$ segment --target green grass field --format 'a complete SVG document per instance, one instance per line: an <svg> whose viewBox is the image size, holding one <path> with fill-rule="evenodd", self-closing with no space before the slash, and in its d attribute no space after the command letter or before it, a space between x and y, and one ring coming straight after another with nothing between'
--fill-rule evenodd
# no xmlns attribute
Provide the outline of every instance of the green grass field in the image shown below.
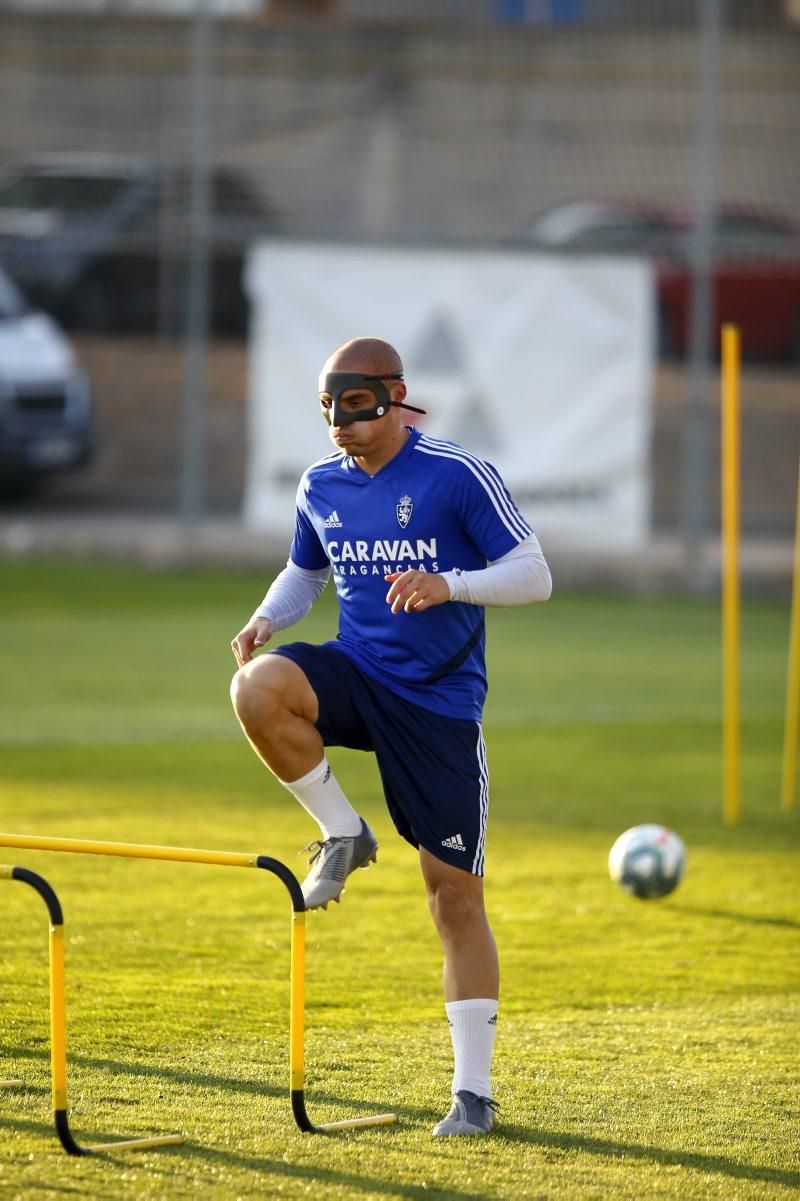
<svg viewBox="0 0 800 1201"><path fill-rule="evenodd" d="M547 606L490 614L490 695L485 719L493 786L486 894L505 972L495 1068L501 1123L491 1140L431 1140L429 1130L447 1106L451 1061L440 991L440 958L412 851L392 833L370 755L331 751L339 778L382 840L379 864L351 881L342 906L308 916L307 1099L311 1117L321 1121L394 1109L397 1127L315 1137L297 1132L288 1110L288 904L282 886L260 872L0 850L0 860L40 870L56 888L65 909L71 1120L79 1140L180 1132L184 1147L69 1160L56 1143L50 1120L46 913L26 886L1 882L0 1077L21 1076L25 1088L0 1092L0 1197L375 1198L757 1198L798 1195L798 1023L800 972L799 814L780 814L778 801L789 605L750 602L743 613L743 820L731 831L720 823L719 613L711 602L558 595ZM302 873L298 851L316 829L257 763L236 727L226 694L234 663L227 644L262 594L264 581L251 573L153 572L107 566L4 562L0 587L0 830L274 853ZM605 872L609 844L625 827L651 819L672 824L689 845L688 875L676 894L660 902L638 902L615 890ZM298 630L309 641L332 634L334 607L328 596Z"/></svg>

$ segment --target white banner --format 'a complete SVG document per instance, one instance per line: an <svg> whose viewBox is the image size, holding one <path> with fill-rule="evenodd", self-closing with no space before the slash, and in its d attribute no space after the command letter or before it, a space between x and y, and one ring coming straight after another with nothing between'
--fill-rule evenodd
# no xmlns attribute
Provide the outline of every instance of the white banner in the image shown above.
<svg viewBox="0 0 800 1201"><path fill-rule="evenodd" d="M414 422L427 433L454 441L494 463L546 549L636 551L648 541L650 501L649 452L653 355L652 286L649 269L644 262L614 259L557 258L516 254L394 249L266 242L251 251L246 280L252 306L249 449L244 515L251 528L291 539L296 485L307 465L333 450L318 406L318 373L334 348L353 336L381 337L396 347L403 360L410 401L428 411Z"/></svg>

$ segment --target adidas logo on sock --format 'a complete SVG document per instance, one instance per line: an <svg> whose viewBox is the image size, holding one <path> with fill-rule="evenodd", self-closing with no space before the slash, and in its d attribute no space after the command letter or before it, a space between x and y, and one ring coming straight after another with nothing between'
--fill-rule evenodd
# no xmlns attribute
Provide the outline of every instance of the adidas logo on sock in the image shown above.
<svg viewBox="0 0 800 1201"><path fill-rule="evenodd" d="M489 1019L487 1024L493 1025L497 1026L497 1014L494 1015L494 1016Z"/></svg>
<svg viewBox="0 0 800 1201"><path fill-rule="evenodd" d="M449 849L452 849L464 852L467 850L460 834L457 834L449 838L442 840L441 845Z"/></svg>
<svg viewBox="0 0 800 1201"><path fill-rule="evenodd" d="M328 517L324 521L324 528L342 528L342 523L335 508Z"/></svg>

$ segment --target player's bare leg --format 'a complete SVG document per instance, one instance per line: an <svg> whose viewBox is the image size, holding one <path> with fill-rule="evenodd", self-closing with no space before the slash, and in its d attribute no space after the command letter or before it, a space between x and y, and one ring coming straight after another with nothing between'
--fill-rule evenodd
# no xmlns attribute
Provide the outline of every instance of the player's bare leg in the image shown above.
<svg viewBox="0 0 800 1201"><path fill-rule="evenodd" d="M269 654L250 661L235 674L231 688L233 706L245 734L259 758L320 825L323 840L310 844L312 869L302 885L307 908L326 908L330 900L339 900L348 876L356 867L365 867L376 859L377 841L367 825L358 815L342 792L327 762L322 738L315 725L319 712L317 696L302 669L286 657Z"/></svg>
<svg viewBox="0 0 800 1201"><path fill-rule="evenodd" d="M442 861L420 847L420 862L427 890L429 905L444 952L444 993L455 1058L452 1107L446 1118L434 1128L435 1135L489 1134L494 1124L494 1107L489 1079L499 997L499 967L496 946L485 911L482 879Z"/></svg>
<svg viewBox="0 0 800 1201"><path fill-rule="evenodd" d="M499 965L496 947L484 907L482 878L439 860L424 848L420 848L420 863L428 894L428 902L444 951L444 993L446 1002L477 998L499 998Z"/></svg>

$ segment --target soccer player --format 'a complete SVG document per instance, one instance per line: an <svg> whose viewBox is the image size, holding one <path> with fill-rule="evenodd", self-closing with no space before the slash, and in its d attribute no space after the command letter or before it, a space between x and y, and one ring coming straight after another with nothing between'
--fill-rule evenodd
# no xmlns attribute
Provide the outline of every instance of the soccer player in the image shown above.
<svg viewBox="0 0 800 1201"><path fill-rule="evenodd" d="M498 1009L499 975L497 952L485 912L482 883L488 807L486 752L480 722L486 691L484 605L517 605L550 597L551 576L536 537L492 466L450 442L430 438L402 422L407 393L399 354L386 341L358 337L340 346L324 365L319 384L321 409L337 451L307 469L297 491L295 532L288 561L252 617L231 643L239 668L232 683L232 702L245 734L260 759L317 822L321 832L302 887L307 909L338 901L351 872L376 860L377 842L366 822L354 811L326 760L326 745L374 751L389 812L399 833L417 849L430 908L444 952L444 995L455 1060L451 1111L433 1130L434 1135L487 1134L495 1125L490 1072ZM295 641L253 659L274 633L302 619L333 574L340 608L339 638L317 646Z"/></svg>

